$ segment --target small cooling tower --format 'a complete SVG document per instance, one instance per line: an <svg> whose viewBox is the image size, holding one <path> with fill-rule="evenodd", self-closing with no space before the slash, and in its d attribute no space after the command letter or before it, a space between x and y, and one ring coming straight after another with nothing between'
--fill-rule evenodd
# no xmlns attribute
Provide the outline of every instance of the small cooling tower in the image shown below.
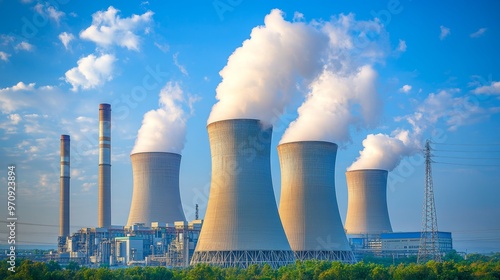
<svg viewBox="0 0 500 280"><path fill-rule="evenodd" d="M387 207L386 190L388 171L375 169L365 169L361 170L354 170L346 172L347 185L348 189L348 205L345 226L347 234L361 234L363 235L378 234L386 232L392 232L392 230Z"/></svg>
<svg viewBox="0 0 500 280"><path fill-rule="evenodd" d="M133 175L133 192L131 206L127 226L131 226L137 223L143 223L148 226L153 222L166 223L173 223L175 221L186 221L182 207L179 188L179 176L181 155L175 153L159 152L142 152L133 154L131 156Z"/></svg>

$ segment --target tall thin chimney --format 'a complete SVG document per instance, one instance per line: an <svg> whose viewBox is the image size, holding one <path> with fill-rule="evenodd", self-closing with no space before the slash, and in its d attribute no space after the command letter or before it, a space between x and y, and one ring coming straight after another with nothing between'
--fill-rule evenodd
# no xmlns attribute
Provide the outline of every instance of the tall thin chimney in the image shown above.
<svg viewBox="0 0 500 280"><path fill-rule="evenodd" d="M70 193L70 135L61 135L60 140L60 202L59 237L65 237L69 235L69 231L70 215L69 211L70 207L69 193Z"/></svg>
<svg viewBox="0 0 500 280"><path fill-rule="evenodd" d="M99 111L99 159L98 182L98 227L102 227L107 228L111 226L111 151L111 106L108 104L100 104Z"/></svg>

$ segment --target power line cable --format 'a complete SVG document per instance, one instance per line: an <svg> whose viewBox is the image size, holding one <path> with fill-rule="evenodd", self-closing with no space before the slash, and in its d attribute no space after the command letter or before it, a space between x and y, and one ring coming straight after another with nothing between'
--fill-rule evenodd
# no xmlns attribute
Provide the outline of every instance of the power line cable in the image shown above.
<svg viewBox="0 0 500 280"><path fill-rule="evenodd" d="M452 150L432 149L432 151L445 152L465 153L500 153L500 150L483 150L479 151L463 150Z"/></svg>
<svg viewBox="0 0 500 280"><path fill-rule="evenodd" d="M500 164L497 165L493 164L469 164L457 163L443 162L437 161L433 161L433 163L442 164L451 165L466 166L470 166L487 167L500 167Z"/></svg>
<svg viewBox="0 0 500 280"><path fill-rule="evenodd" d="M448 156L436 155L432 155L433 158L445 158L462 159L480 160L500 160L500 158L496 158L482 157L460 157Z"/></svg>
<svg viewBox="0 0 500 280"><path fill-rule="evenodd" d="M453 146L500 146L500 143L496 143L478 144L474 144L466 143L468 144L452 143L441 143L431 142L431 144L436 145Z"/></svg>

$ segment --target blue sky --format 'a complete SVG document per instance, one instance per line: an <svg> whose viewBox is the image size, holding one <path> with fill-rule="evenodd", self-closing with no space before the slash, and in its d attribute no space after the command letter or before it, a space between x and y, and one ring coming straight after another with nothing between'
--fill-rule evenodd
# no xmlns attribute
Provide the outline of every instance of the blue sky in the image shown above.
<svg viewBox="0 0 500 280"><path fill-rule="evenodd" d="M352 22L372 22L381 28L382 39L373 39L373 45L383 54L369 62L376 74L376 95L381 102L379 111L369 125L349 126L348 140L342 143L337 156L336 188L340 214L345 219L347 195L344 173L363 149L362 141L370 134L382 134L397 139L395 131L408 130L418 144L430 137L435 143L435 161L451 164L433 164L434 183L439 230L452 231L456 250L472 252L500 251L500 171L500 75L498 1L483 1L478 4L464 1L449 1L427 4L415 1L312 1L302 4L274 1L264 4L247 1L156 1L129 3L110 1L84 3L76 1L0 1L0 137L2 141L0 156L5 172L0 176L5 183L8 163L17 165L17 211L19 219L18 240L28 244L55 244L58 230L59 200L59 135L71 134L71 231L97 225L97 123L99 103L110 103L112 107L112 224L126 224L132 193L130 155L145 113L157 109L160 91L170 82L182 89L186 123L185 141L181 166L181 194L187 219L194 219L194 205L198 203L203 218L210 184L210 154L206 126L212 107L217 102L216 89L222 79L219 73L226 65L231 54L249 38L253 28L264 25L264 18L275 8L280 9L285 22L302 22L309 26L331 22L351 13ZM389 174L388 195L390 217L394 231L418 231L421 226L421 208L423 196L424 168L422 157L412 151L398 158L402 162ZM289 123L297 118L297 110L308 91L307 79L299 80L292 99L274 129L271 160L275 193L279 202L280 182L279 164L275 148ZM92 32L96 28L108 27L109 33ZM0 241L6 241L6 229L1 229ZM6 207L0 207L0 216L6 217ZM114 19L98 24L98 17ZM7 201L5 191L0 193L0 200Z"/></svg>

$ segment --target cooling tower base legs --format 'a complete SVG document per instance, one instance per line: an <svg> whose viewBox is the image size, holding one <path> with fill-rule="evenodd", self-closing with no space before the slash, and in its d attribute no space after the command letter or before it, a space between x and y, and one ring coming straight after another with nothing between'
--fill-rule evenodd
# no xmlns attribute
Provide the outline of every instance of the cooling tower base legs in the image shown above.
<svg viewBox="0 0 500 280"><path fill-rule="evenodd" d="M199 263L206 263L212 265L223 267L233 267L246 268L254 264L263 265L268 264L273 268L277 268L295 262L294 252L282 250L283 251L196 251L193 256L191 261L191 265L195 265Z"/></svg>
<svg viewBox="0 0 500 280"><path fill-rule="evenodd" d="M295 251L295 258L301 261L314 259L315 260L338 261L345 263L356 263L356 260L352 251Z"/></svg>

